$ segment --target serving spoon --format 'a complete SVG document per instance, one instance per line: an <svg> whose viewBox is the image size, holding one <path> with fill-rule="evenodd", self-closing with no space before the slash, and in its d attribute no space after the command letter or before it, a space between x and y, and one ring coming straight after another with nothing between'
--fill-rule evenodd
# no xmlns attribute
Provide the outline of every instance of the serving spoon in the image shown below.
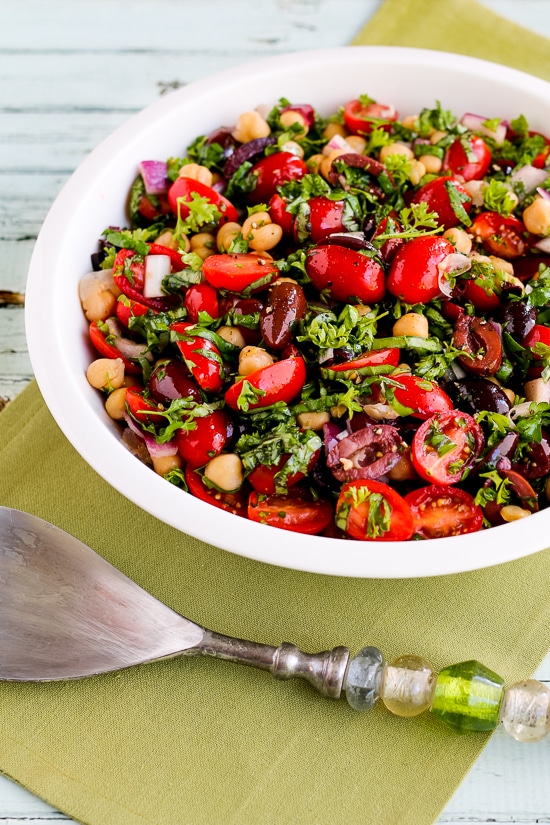
<svg viewBox="0 0 550 825"><path fill-rule="evenodd" d="M211 656L269 671L276 679L305 678L325 697L340 698L350 654L349 648L341 647L315 654L305 653L292 644L283 643L277 647L217 634L191 621L159 601L79 540L42 519L11 508L0 507L0 681L45 681L75 679L119 670L131 666L179 656Z"/></svg>

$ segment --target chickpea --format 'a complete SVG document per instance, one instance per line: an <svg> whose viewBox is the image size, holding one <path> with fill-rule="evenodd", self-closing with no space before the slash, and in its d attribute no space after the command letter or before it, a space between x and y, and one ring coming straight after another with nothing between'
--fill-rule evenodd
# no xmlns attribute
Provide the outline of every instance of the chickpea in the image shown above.
<svg viewBox="0 0 550 825"><path fill-rule="evenodd" d="M347 407L342 404L330 407L330 416L333 418L340 418L347 413Z"/></svg>
<svg viewBox="0 0 550 825"><path fill-rule="evenodd" d="M447 136L448 132L440 130L435 130L430 136L430 143L433 145L437 144Z"/></svg>
<svg viewBox="0 0 550 825"><path fill-rule="evenodd" d="M264 367L269 366L274 363L273 357L265 350L255 346L246 346L241 351L239 357L239 363L238 372L240 376L247 376L256 371Z"/></svg>
<svg viewBox="0 0 550 825"><path fill-rule="evenodd" d="M410 448L406 448L400 457L399 460L389 472L388 475L389 479L393 481L399 481L412 480L416 478L417 474L411 459L411 453Z"/></svg>
<svg viewBox="0 0 550 825"><path fill-rule="evenodd" d="M281 113L280 118L281 123L285 129L295 124L299 124L304 131L295 134L295 140L299 141L308 133L309 127L304 117L300 112L292 110L288 110Z"/></svg>
<svg viewBox="0 0 550 825"><path fill-rule="evenodd" d="M304 429L317 430L322 430L323 426L330 421L330 415L326 410L321 412L306 412L298 414L297 419L299 426Z"/></svg>
<svg viewBox="0 0 550 825"><path fill-rule="evenodd" d="M196 254L204 260L211 255L216 253L216 239L214 235L210 233L202 232L191 237L190 242L190 250Z"/></svg>
<svg viewBox="0 0 550 825"><path fill-rule="evenodd" d="M250 215L244 222L242 226L242 233L245 240L249 240L254 230L272 223L271 215L266 211L259 211Z"/></svg>
<svg viewBox="0 0 550 825"><path fill-rule="evenodd" d="M220 489L227 492L232 492L239 489L242 485L243 481L243 466L240 457L234 453L222 453L211 460L206 466L204 473L206 478Z"/></svg>
<svg viewBox="0 0 550 825"><path fill-rule="evenodd" d="M126 387L123 386L112 391L106 399L105 406L106 411L111 418L115 420L124 420L126 409Z"/></svg>
<svg viewBox="0 0 550 825"><path fill-rule="evenodd" d="M413 185L417 185L426 173L426 169L423 163L417 160L412 160L410 163L411 167L409 173L409 179Z"/></svg>
<svg viewBox="0 0 550 825"><path fill-rule="evenodd" d="M175 250L179 249L179 241L174 238L172 231L166 230L155 239L155 243L162 245Z"/></svg>
<svg viewBox="0 0 550 825"><path fill-rule="evenodd" d="M289 140L284 143L281 147L283 151L290 153L302 159L303 159L305 153L303 147L298 144L295 140Z"/></svg>
<svg viewBox="0 0 550 825"><path fill-rule="evenodd" d="M402 125L405 127L414 131L416 131L418 126L418 115L409 115L402 120Z"/></svg>
<svg viewBox="0 0 550 825"><path fill-rule="evenodd" d="M443 237L453 244L457 252L467 255L469 255L472 249L472 238L465 231L456 227L452 227L444 232Z"/></svg>
<svg viewBox="0 0 550 825"><path fill-rule="evenodd" d="M310 157L306 162L309 172L313 174L319 174L320 166L325 157L321 154L315 154Z"/></svg>
<svg viewBox="0 0 550 825"><path fill-rule="evenodd" d="M262 252L274 248L281 241L283 233L282 229L278 224L273 224L269 213L265 212L258 212L252 214L244 223L242 229L243 237L248 241L251 248L255 251Z"/></svg>
<svg viewBox="0 0 550 825"><path fill-rule="evenodd" d="M523 212L523 221L527 230L533 234L543 236L550 234L550 200L538 196Z"/></svg>
<svg viewBox="0 0 550 825"><path fill-rule="evenodd" d="M441 170L443 164L442 160L434 155L422 155L418 160L423 164L428 174L438 174Z"/></svg>
<svg viewBox="0 0 550 825"><path fill-rule="evenodd" d="M492 255L489 256L489 257L492 264L496 270L499 270L504 272L510 276L514 277L514 268L512 262ZM521 286L521 281L519 281L519 285Z"/></svg>
<svg viewBox="0 0 550 825"><path fill-rule="evenodd" d="M372 310L370 306L362 304L354 304L353 306L360 316L362 317L372 312Z"/></svg>
<svg viewBox="0 0 550 825"><path fill-rule="evenodd" d="M234 130L232 134L235 139L241 143L246 143L254 139L266 137L270 134L270 128L268 124L258 111L246 111L239 116Z"/></svg>
<svg viewBox="0 0 550 825"><path fill-rule="evenodd" d="M104 289L99 281L98 283L98 289L88 294L82 304L83 309L86 317L89 321L105 320L114 313L117 301L116 297L110 289Z"/></svg>
<svg viewBox="0 0 550 825"><path fill-rule="evenodd" d="M182 165L179 171L179 177L182 177L197 181L211 187L213 182L213 176L211 171L205 166L194 163Z"/></svg>
<svg viewBox="0 0 550 825"><path fill-rule="evenodd" d="M516 395L514 391L509 388L504 387L500 387L509 400L512 405L515 403Z"/></svg>
<svg viewBox="0 0 550 825"><path fill-rule="evenodd" d="M216 235L216 245L220 253L226 253L234 239L241 233L242 229L241 225L236 222L229 222L221 226Z"/></svg>
<svg viewBox="0 0 550 825"><path fill-rule="evenodd" d="M346 141L354 151L359 154L363 154L365 150L367 144L366 140L362 137L357 135L351 135L348 137L346 137Z"/></svg>
<svg viewBox="0 0 550 825"><path fill-rule="evenodd" d="M380 161L383 163L390 155L401 155L405 157L409 160L414 160L414 152L405 143L395 142L382 147L380 151Z"/></svg>
<svg viewBox="0 0 550 825"><path fill-rule="evenodd" d="M332 122L327 125L323 131L322 136L326 141L330 141L335 135L339 135L343 137L347 137L347 132L346 128L342 123Z"/></svg>
<svg viewBox="0 0 550 825"><path fill-rule="evenodd" d="M153 468L156 473L162 476L166 475L169 472L174 469L180 469L183 463L181 457L177 454L169 456L152 457Z"/></svg>
<svg viewBox="0 0 550 825"><path fill-rule="evenodd" d="M223 326L217 329L217 333L221 338L229 343L242 349L246 346L246 342L240 330L236 327Z"/></svg>
<svg viewBox="0 0 550 825"><path fill-rule="evenodd" d="M394 336L413 336L425 339L429 338L428 321L424 315L417 313L411 312L405 314L394 323L392 332Z"/></svg>
<svg viewBox="0 0 550 825"><path fill-rule="evenodd" d="M506 505L500 509L500 513L501 517L507 522L511 522L522 519L526 517L531 515L531 511L528 510L515 505Z"/></svg>
<svg viewBox="0 0 550 825"><path fill-rule="evenodd" d="M124 361L120 358L112 359L106 358L102 358L93 361L89 366L86 373L87 379L90 385L98 389L117 389L123 386L124 378Z"/></svg>
<svg viewBox="0 0 550 825"><path fill-rule="evenodd" d="M332 164L335 159L340 156L347 153L345 149L335 149L330 152L328 156L325 156L321 162L319 171L322 176L327 180L332 168Z"/></svg>

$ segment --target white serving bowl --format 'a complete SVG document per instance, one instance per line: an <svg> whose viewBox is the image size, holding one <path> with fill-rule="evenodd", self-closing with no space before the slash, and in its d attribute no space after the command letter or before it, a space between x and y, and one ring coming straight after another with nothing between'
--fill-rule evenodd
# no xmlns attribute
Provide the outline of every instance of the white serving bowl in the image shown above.
<svg viewBox="0 0 550 825"><path fill-rule="evenodd" d="M171 93L125 123L89 155L67 183L48 214L34 249L27 284L26 328L31 361L41 392L58 425L83 458L110 484L138 506L169 525L236 554L293 569L353 577L400 578L439 575L487 567L539 551L550 544L550 509L520 521L469 535L418 542L361 542L302 535L254 523L217 509L181 491L143 465L123 447L116 424L106 415L100 394L88 385L84 373L93 356L87 340L87 325L79 304L77 284L90 267L90 257L106 225L128 225L124 210L127 193L142 159L161 159L181 155L192 139L221 125L232 125L239 113L263 103L272 106L281 96L314 105L322 114L329 114L347 101L363 93L396 106L402 118L438 101L459 117L466 112L510 119L524 113L532 129L550 133L550 84L506 67L470 58L438 52L390 47L351 47L278 56L223 72ZM48 320L48 336L44 336L44 319Z"/></svg>

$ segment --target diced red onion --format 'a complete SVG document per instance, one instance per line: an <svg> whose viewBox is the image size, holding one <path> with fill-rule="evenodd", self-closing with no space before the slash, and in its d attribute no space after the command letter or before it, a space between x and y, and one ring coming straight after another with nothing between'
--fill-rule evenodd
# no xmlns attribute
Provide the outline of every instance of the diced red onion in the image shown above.
<svg viewBox="0 0 550 825"><path fill-rule="evenodd" d="M548 236L538 241L534 244L535 248L545 253L550 254L550 237Z"/></svg>
<svg viewBox="0 0 550 825"><path fill-rule="evenodd" d="M536 191L542 198L546 200L550 200L550 192L547 190L541 187L537 187Z"/></svg>
<svg viewBox="0 0 550 825"><path fill-rule="evenodd" d="M136 342L123 337L117 337L114 342L114 347L127 359L132 359L144 357L151 362L153 361L152 353L146 351L147 348L145 343Z"/></svg>
<svg viewBox="0 0 550 825"><path fill-rule="evenodd" d="M540 169L529 164L527 164L514 171L509 180L512 183L522 183L524 190L524 194L529 194L536 190L548 177L549 175L548 171Z"/></svg>
<svg viewBox="0 0 550 825"><path fill-rule="evenodd" d="M495 131L490 129L484 125L488 119L485 117L470 113L466 113L460 121L463 126L470 130L485 136L493 138L498 145L502 144L506 138L507 128L505 121L500 121Z"/></svg>
<svg viewBox="0 0 550 825"><path fill-rule="evenodd" d="M330 451L338 442L338 437L340 434L347 435L346 431L341 429L337 423L331 421L323 426L323 434L325 450L327 456Z"/></svg>
<svg viewBox="0 0 550 825"><path fill-rule="evenodd" d="M166 162L153 160L143 160L139 165L139 169L143 179L146 193L152 195L158 195L166 193L169 187L169 183L167 175L167 166Z"/></svg>
<svg viewBox="0 0 550 825"><path fill-rule="evenodd" d="M134 419L125 411L124 418L125 422L132 431L137 436L142 440L144 440L144 434L142 430Z"/></svg>
<svg viewBox="0 0 550 825"><path fill-rule="evenodd" d="M332 151L337 150L342 150L348 153L355 153L353 148L345 139L345 138L338 134L335 134L325 146L322 151L323 155L328 156Z"/></svg>
<svg viewBox="0 0 550 825"><path fill-rule="evenodd" d="M313 107L309 104L291 104L283 109L281 113L287 111L293 111L299 113L304 119L308 127L311 128L313 126L315 119L315 111Z"/></svg>
<svg viewBox="0 0 550 825"><path fill-rule="evenodd" d="M163 279L170 274L171 268L171 258L167 255L160 254L158 255L149 255L145 256L145 273L143 295L148 298L156 298L163 297L162 284Z"/></svg>
<svg viewBox="0 0 550 825"><path fill-rule="evenodd" d="M324 351L324 352L320 354L318 361L319 364L322 364L329 360L333 358L334 354L334 352L333 348L329 348Z"/></svg>
<svg viewBox="0 0 550 825"><path fill-rule="evenodd" d="M161 444L158 443L153 435L142 430L137 422L126 412L124 417L128 426L137 437L144 441L151 458L156 458L175 455L178 451L177 442L175 437L168 442Z"/></svg>

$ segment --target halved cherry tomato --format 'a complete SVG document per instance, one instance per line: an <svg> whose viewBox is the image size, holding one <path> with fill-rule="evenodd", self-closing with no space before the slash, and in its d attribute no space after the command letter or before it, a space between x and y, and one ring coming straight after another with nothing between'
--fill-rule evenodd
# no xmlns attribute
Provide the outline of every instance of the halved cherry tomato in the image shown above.
<svg viewBox="0 0 550 825"><path fill-rule="evenodd" d="M480 312L493 312L501 307L500 293L492 283L487 282L487 289L480 285L473 280L466 280L464 287L464 297L468 302L472 303L476 310ZM484 275L480 274L476 280L487 281Z"/></svg>
<svg viewBox="0 0 550 825"><path fill-rule="evenodd" d="M178 322L171 325L171 330L186 337L177 341L177 345L185 361L193 376L201 388L208 392L216 392L221 389L224 379L224 369L221 355L216 345L207 338L193 335L193 325L186 322Z"/></svg>
<svg viewBox="0 0 550 825"><path fill-rule="evenodd" d="M550 346L550 329L547 327L540 324L536 324L524 338L522 342L523 346L528 348L535 347L536 343L541 343L547 346ZM534 357L538 359L538 356Z"/></svg>
<svg viewBox="0 0 550 825"><path fill-rule="evenodd" d="M218 296L216 291L208 282L189 286L185 294L184 305L187 310L189 322L197 323L200 312L205 312L209 314L211 318L219 318Z"/></svg>
<svg viewBox="0 0 550 825"><path fill-rule="evenodd" d="M381 127L379 121L383 120L388 122L388 128L390 123L397 120L398 114L393 106L387 106L373 101L364 105L359 99L355 99L348 102L344 108L344 117L345 123L350 132L357 135L366 134L371 132L373 128Z"/></svg>
<svg viewBox="0 0 550 825"><path fill-rule="evenodd" d="M366 375L375 374L380 371L375 368L387 366L392 368L398 366L400 359L400 352L399 348L384 348L366 353L357 358L347 362L333 364L325 368L327 374L336 373L341 375L341 377L347 377L343 373L353 372L359 375Z"/></svg>
<svg viewBox="0 0 550 825"><path fill-rule="evenodd" d="M249 201L254 204L268 204L273 195L277 193L277 187L289 181L301 179L309 171L303 160L290 152L278 152L260 159L250 170L250 174L256 176L256 186L247 196Z"/></svg>
<svg viewBox="0 0 550 825"><path fill-rule="evenodd" d="M233 493L224 493L206 486L200 473L188 465L185 471L185 477L190 493L201 500L218 508L239 516L246 517L246 501L244 496L240 491Z"/></svg>
<svg viewBox="0 0 550 825"><path fill-rule="evenodd" d="M196 180L185 177L178 177L168 191L168 201L174 214L184 219L189 215L190 210L186 203L192 201L195 194L205 199L216 207L221 214L219 221L220 226L227 222L238 222L238 214L236 209L230 201L212 188Z"/></svg>
<svg viewBox="0 0 550 825"><path fill-rule="evenodd" d="M116 256L113 265L113 278L117 286L126 297L159 312L168 311L178 298L174 295L161 298L148 298L143 295L143 291L145 279L145 258L128 249L120 249ZM180 256L173 250L158 244L151 244L148 252L153 255L166 254L171 258L171 266L174 271L181 270L183 266Z"/></svg>
<svg viewBox="0 0 550 825"><path fill-rule="evenodd" d="M203 397L197 385L193 380L187 367L184 362L176 359L169 359L157 362L151 373L148 385L151 395L156 402L168 406L174 399L190 398L198 404L202 403Z"/></svg>
<svg viewBox="0 0 550 825"><path fill-rule="evenodd" d="M250 494L248 506L248 516L250 520L282 529L312 535L318 534L331 522L333 512L331 503L322 499L314 500L306 491L291 491L285 495L274 495L262 496L255 491Z"/></svg>
<svg viewBox="0 0 550 825"><path fill-rule="evenodd" d="M130 387L126 389L126 405L132 417L138 421L149 424L155 423L159 420L160 416L149 416L147 411L153 411L158 412L158 407L154 402L144 398L142 389L139 387Z"/></svg>
<svg viewBox="0 0 550 825"><path fill-rule="evenodd" d="M135 375L141 375L142 371L141 366L132 362L121 353L114 345L107 342L105 335L98 327L96 320L90 324L89 333L90 341L98 352L105 358L115 359L120 358L124 363L125 371L130 374Z"/></svg>
<svg viewBox="0 0 550 825"><path fill-rule="evenodd" d="M294 224L294 216L286 210L286 201L276 192L269 201L269 207L268 211L273 222L279 225L283 230L284 234L288 237L292 237Z"/></svg>
<svg viewBox="0 0 550 825"><path fill-rule="evenodd" d="M255 371L243 379L255 389L261 391L253 398L247 398L244 405L241 395L243 388L243 381L238 381L229 388L225 394L225 400L229 407L235 410L245 410L268 406L280 401L288 403L296 397L304 385L306 377L306 369L304 361L301 357L285 359Z"/></svg>
<svg viewBox="0 0 550 825"><path fill-rule="evenodd" d="M424 479L435 484L451 485L461 482L480 454L484 444L484 437L481 428L471 416L458 410L448 413L434 415L423 423L414 435L412 445L412 460L417 473Z"/></svg>
<svg viewBox="0 0 550 825"><path fill-rule="evenodd" d="M309 200L309 230L312 243L319 243L323 241L331 234L335 232L345 232L346 229L342 221L344 209L344 201L334 201L322 196L318 196Z"/></svg>
<svg viewBox="0 0 550 825"><path fill-rule="evenodd" d="M222 410L217 410L202 418L198 417L194 419L196 426L193 430L176 430L176 437L179 453L187 464L193 468L202 467L223 450L227 441L229 419L227 413Z"/></svg>
<svg viewBox="0 0 550 825"><path fill-rule="evenodd" d="M412 203L426 203L429 210L435 212L438 216L440 225L447 229L457 226L462 222L452 205L449 193L449 188L460 200L463 208L467 214L472 209L472 201L463 185L456 178L443 176L432 180L422 186L413 197Z"/></svg>
<svg viewBox="0 0 550 825"><path fill-rule="evenodd" d="M469 231L483 246L488 253L502 258L511 260L524 255L527 250L527 231L522 221L512 216L505 217L496 212L484 212L476 217Z"/></svg>
<svg viewBox="0 0 550 825"><path fill-rule="evenodd" d="M135 250L125 249L120 249L117 253L114 260L112 269L114 277L123 276L136 291L141 292L143 289L145 277L145 266L144 257L136 254Z"/></svg>
<svg viewBox="0 0 550 825"><path fill-rule="evenodd" d="M387 281L387 287L391 294L410 304L425 303L443 295L439 285L439 271L438 266L449 255L454 254L455 250L452 244L444 238L428 236L411 239L397 251L393 259Z"/></svg>
<svg viewBox="0 0 550 825"><path fill-rule="evenodd" d="M161 194L151 197L144 193L139 200L138 211L142 218L149 222L155 221L170 212L170 209L167 198L164 194Z"/></svg>
<svg viewBox="0 0 550 825"><path fill-rule="evenodd" d="M232 292L249 294L264 290L279 277L279 270L272 261L257 254L251 253L234 253L230 254L211 255L203 263L203 274L208 283L218 289L225 289Z"/></svg>
<svg viewBox="0 0 550 825"><path fill-rule="evenodd" d="M399 404L412 410L411 415L417 418L426 419L438 413L447 413L454 409L451 399L436 383L410 374L403 374L395 378L395 382L386 392L391 391Z"/></svg>
<svg viewBox="0 0 550 825"><path fill-rule="evenodd" d="M467 137L468 151L464 147L463 142L465 138L457 138L448 149L444 161L443 170L449 170L455 175L459 175L464 181L481 180L487 172L490 166L492 158L491 152L487 144L481 137L475 136ZM474 155L476 160L470 159L468 155Z"/></svg>
<svg viewBox="0 0 550 825"><path fill-rule="evenodd" d="M480 506L475 504L473 497L465 491L451 486L434 484L414 491L405 496L405 501L409 504L412 514L415 534L425 539L442 538L479 531L483 524L483 512Z"/></svg>
<svg viewBox="0 0 550 825"><path fill-rule="evenodd" d="M268 495L274 495L276 492L275 477L280 470L285 466L290 457L290 454L284 454L277 463L271 466L261 465L257 466L248 476L248 480L256 491L261 494ZM287 487L291 487L304 478L304 473L300 472L288 475L285 481ZM312 457L308 466L308 472L312 469L319 457L321 451L317 451Z"/></svg>
<svg viewBox="0 0 550 825"><path fill-rule="evenodd" d="M125 327L128 327L131 318L146 314L150 308L139 302L128 299L117 301L116 308L116 314L118 318Z"/></svg>
<svg viewBox="0 0 550 825"><path fill-rule="evenodd" d="M367 541L404 541L410 539L413 533L413 520L409 505L394 489L381 482L366 480L356 480L343 485L336 507L336 525L358 540Z"/></svg>
<svg viewBox="0 0 550 825"><path fill-rule="evenodd" d="M385 293L385 281L384 270L377 261L360 252L335 244L317 246L308 252L306 263L306 270L314 285L320 291L327 290L335 300L346 302L356 299L367 304L381 301Z"/></svg>

